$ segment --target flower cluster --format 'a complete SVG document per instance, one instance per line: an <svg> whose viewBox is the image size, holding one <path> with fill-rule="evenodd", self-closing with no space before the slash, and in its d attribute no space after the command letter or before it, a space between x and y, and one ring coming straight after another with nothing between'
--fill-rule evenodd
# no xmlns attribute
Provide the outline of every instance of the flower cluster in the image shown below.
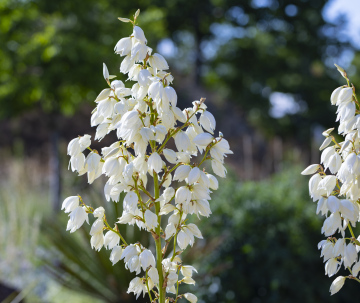
<svg viewBox="0 0 360 303"><path fill-rule="evenodd" d="M229 145L220 132L219 138L214 136L215 120L202 99L193 102L191 107L182 110L177 107L177 94L171 85L173 81L167 62L160 54L154 53L147 43L143 30L135 24L140 11L137 11L133 19L119 18L122 22L130 22L134 27L131 35L118 41L115 47L115 53L125 57L120 66L120 72L127 75L129 80L134 82L131 88L126 88L122 81L113 79L104 63L103 68L103 76L109 87L101 91L95 101L97 105L91 115L91 126L97 126L95 139L99 141L112 131L116 132L118 140L109 146L102 148L101 153L90 148L91 141L89 134L73 139L68 146L68 153L71 157L70 167L80 175L87 174L89 184L102 175L106 175L107 180L104 190L105 197L108 202L119 202L120 193L125 192L122 216L112 224L107 221L104 208L100 207L95 209L85 203L80 196L67 197L61 206L69 216L67 230L74 232L82 226L86 220L89 224L88 214L92 214L96 218L91 228L91 246L98 251L103 248L111 250L110 259L113 265L123 259L126 269L139 275L131 281L128 290L138 296L148 294L151 302L176 302L182 297L193 303L197 302L196 296L190 293L179 294L179 283L196 284L192 276L196 269L191 266L183 264L180 255L188 246L192 246L197 238L203 238L197 225L187 222L190 215L210 217L211 211L209 202L211 192L219 187L217 178L202 167L204 162L210 160L213 172L220 177L225 177L224 157L231 152ZM128 244L120 232L117 224L135 225L151 234L155 242L156 255L139 242ZM200 154L198 162L191 161ZM167 249L172 245L173 249L169 253ZM174 298L166 294L176 294ZM153 185L153 195L150 189ZM176 149L170 148L175 145Z"/></svg>
<svg viewBox="0 0 360 303"><path fill-rule="evenodd" d="M337 121L339 121L338 133L344 137L344 141L340 142L331 134L334 128L329 129L323 132L325 139L320 147L321 153L321 164L312 164L301 173L305 175L313 175L309 182L309 192L314 202L318 202L316 213L326 216L321 232L328 238L321 241L318 245L325 264L325 274L331 277L337 274L342 265L350 272L349 276L339 276L333 282L330 288L331 295L337 293L345 283L346 278L353 279L359 282L358 276L360 269L358 254L360 250L360 236L356 238L352 229L360 219L359 213L360 189L360 105L355 93L355 87L351 85L346 73L342 68L337 66L338 70L347 81L347 85L336 88L331 95L331 104L337 106Z"/></svg>

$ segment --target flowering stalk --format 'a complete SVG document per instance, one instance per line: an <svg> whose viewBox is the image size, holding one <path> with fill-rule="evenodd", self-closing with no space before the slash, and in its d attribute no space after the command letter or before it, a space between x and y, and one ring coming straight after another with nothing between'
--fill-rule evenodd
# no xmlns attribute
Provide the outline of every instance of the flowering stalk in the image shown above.
<svg viewBox="0 0 360 303"><path fill-rule="evenodd" d="M197 238L202 238L202 234L196 225L188 222L188 216L193 215L209 217L211 213L209 201L211 190L218 189L218 182L215 176L207 173L202 165L209 160L215 174L225 178L224 156L232 153L228 143L221 134L216 139L213 135L216 124L214 117L207 109L204 98L193 102L191 107L181 110L177 106L177 94L171 86L173 79L166 61L160 54L154 53L147 43L143 30L137 26L138 10L133 19L119 18L123 22L131 23L133 31L131 35L118 41L115 47L115 53L125 57L120 66L120 72L128 75L128 80L136 82L130 88L126 88L123 82L118 80L109 81L115 77L110 75L107 66L103 64L103 75L108 87L101 91L95 101L97 105L91 115L91 126L97 126L95 140L101 140L112 131L116 131L118 140L109 146L102 148L101 153L90 148L91 141L89 134L76 138L69 143L70 167L80 175L87 174L89 184L102 175L108 177L104 190L106 201L119 202L120 192L125 192L122 215L116 223L107 222L104 207L93 208L84 202L80 196L71 196L64 200L62 207L69 216L67 230L73 232L80 228L85 222L89 223L88 215L92 214L96 218L90 230L92 248L99 250L103 247L111 251L110 260L114 265L124 259L126 269L139 275L130 282L128 293L133 292L137 297L147 293L151 302L176 302L183 297L192 303L198 302L196 296L190 293L179 294L180 283L195 284L192 275L195 267L182 264L181 255L188 245L192 246ZM155 244L156 256L139 242L129 244L121 234L116 224L134 225L152 234ZM149 178L153 179L153 194L147 188ZM204 157L197 163L190 161L200 153ZM177 151L169 148L173 138ZM166 220L167 224L164 230L161 224ZM89 151L86 157L83 151Z"/></svg>
<svg viewBox="0 0 360 303"><path fill-rule="evenodd" d="M356 238L352 229L360 219L359 212L360 206L360 106L355 91L355 87L350 82L345 70L336 65L340 73L346 79L347 84L335 89L331 96L331 104L337 106L337 120L339 124L338 133L344 137L344 141L340 142L331 134L334 128L329 129L323 132L325 139L320 148L321 152L321 164L312 164L301 173L305 175L313 175L309 182L309 192L314 202L318 201L316 214L320 213L326 217L321 231L328 238L317 245L325 262L325 274L332 278L342 266L351 273L347 276L338 276L331 285L330 290L332 296L342 288L346 279L352 279L360 282L358 276L360 269L358 254L360 250L360 235Z"/></svg>

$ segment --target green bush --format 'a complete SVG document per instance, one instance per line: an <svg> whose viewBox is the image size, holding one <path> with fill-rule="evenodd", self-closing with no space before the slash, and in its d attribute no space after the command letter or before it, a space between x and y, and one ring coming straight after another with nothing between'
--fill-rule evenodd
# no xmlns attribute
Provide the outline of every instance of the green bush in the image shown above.
<svg viewBox="0 0 360 303"><path fill-rule="evenodd" d="M325 276L324 265L317 249L317 243L324 238L320 232L323 219L315 215L316 204L311 202L307 188L307 178L300 175L301 168L296 167L287 170L266 181L238 183L234 177L222 182L211 203L213 214L209 221L203 220L201 228L206 242L188 257L197 259L201 283L196 291L204 302L270 302L307 302L348 302L358 294L356 281L347 281L341 292L330 298L329 288L333 278Z"/></svg>

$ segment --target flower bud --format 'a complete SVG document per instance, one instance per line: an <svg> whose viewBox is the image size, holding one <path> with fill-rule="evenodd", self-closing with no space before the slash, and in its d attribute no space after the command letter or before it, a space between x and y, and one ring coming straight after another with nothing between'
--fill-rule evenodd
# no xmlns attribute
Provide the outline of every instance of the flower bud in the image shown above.
<svg viewBox="0 0 360 303"><path fill-rule="evenodd" d="M309 166L306 169L301 172L302 175L310 175L316 173L320 167L320 165L318 164L313 164Z"/></svg>
<svg viewBox="0 0 360 303"><path fill-rule="evenodd" d="M330 289L331 295L333 295L339 291L343 286L345 282L346 277L342 276L338 276L332 283Z"/></svg>

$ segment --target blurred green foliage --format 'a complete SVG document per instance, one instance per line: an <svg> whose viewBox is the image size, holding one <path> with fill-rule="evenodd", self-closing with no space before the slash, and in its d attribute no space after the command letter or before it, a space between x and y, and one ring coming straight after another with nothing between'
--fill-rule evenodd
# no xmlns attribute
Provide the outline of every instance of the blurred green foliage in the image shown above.
<svg viewBox="0 0 360 303"><path fill-rule="evenodd" d="M342 26L341 21L334 25L327 24L322 17L322 9L328 1L324 0L281 1L277 0L262 1L210 0L189 1L185 0L162 1L138 0L131 1L97 0L82 1L74 0L51 1L41 0L24 1L16 0L2 0L0 6L0 118L9 117L34 107L40 107L51 113L73 114L79 104L85 101L92 102L105 84L101 76L102 62L106 62L112 74L118 74L114 67L120 65L120 58L111 52L117 40L131 32L131 25L119 23L117 16L130 16L137 8L141 9L140 25L145 29L150 45L155 48L162 38L169 37L175 46L171 55L174 65L183 73L194 73L197 80L216 90L221 99L236 102L247 114L242 117L269 135L295 136L305 141L310 137L310 131L315 122L330 127L331 108L328 101L331 90L338 85L338 73L329 67L349 45L338 40L337 34ZM270 105L269 98L271 92L291 93L294 99L295 110L279 119L269 116ZM186 90L182 88L178 94L187 99Z"/></svg>
<svg viewBox="0 0 360 303"><path fill-rule="evenodd" d="M200 228L205 239L210 240L202 248L200 244L188 257L197 261L196 268L200 269L199 276L195 278L199 283L197 291L204 302L224 302L228 303L243 302L305 302L309 303L322 302L348 302L358 294L358 284L348 279L342 291L331 297L328 290L333 279L325 276L324 267L316 244L325 238L320 234L323 218L315 215L316 204L311 202L307 190L308 178L300 175L301 167L292 167L266 181L238 183L235 178L221 182L219 190L214 194L211 203L213 213L209 220L204 220ZM339 273L347 274L342 268Z"/></svg>
<svg viewBox="0 0 360 303"><path fill-rule="evenodd" d="M110 71L114 74L113 66L120 65L120 58L114 55L112 50L118 39L131 33L131 25L120 23L117 16L128 16L137 9L137 5L128 1L94 0L86 1L51 1L37 0L31 1L3 0L0 5L0 118L9 117L36 107L40 107L47 112L69 114L73 114L78 105L85 101L93 101L100 90L106 85L102 77L102 62L106 62L111 67ZM145 5L150 8L142 16L142 26L154 29L147 33L149 39L157 41L164 31L163 14L158 8L151 8L148 0Z"/></svg>

